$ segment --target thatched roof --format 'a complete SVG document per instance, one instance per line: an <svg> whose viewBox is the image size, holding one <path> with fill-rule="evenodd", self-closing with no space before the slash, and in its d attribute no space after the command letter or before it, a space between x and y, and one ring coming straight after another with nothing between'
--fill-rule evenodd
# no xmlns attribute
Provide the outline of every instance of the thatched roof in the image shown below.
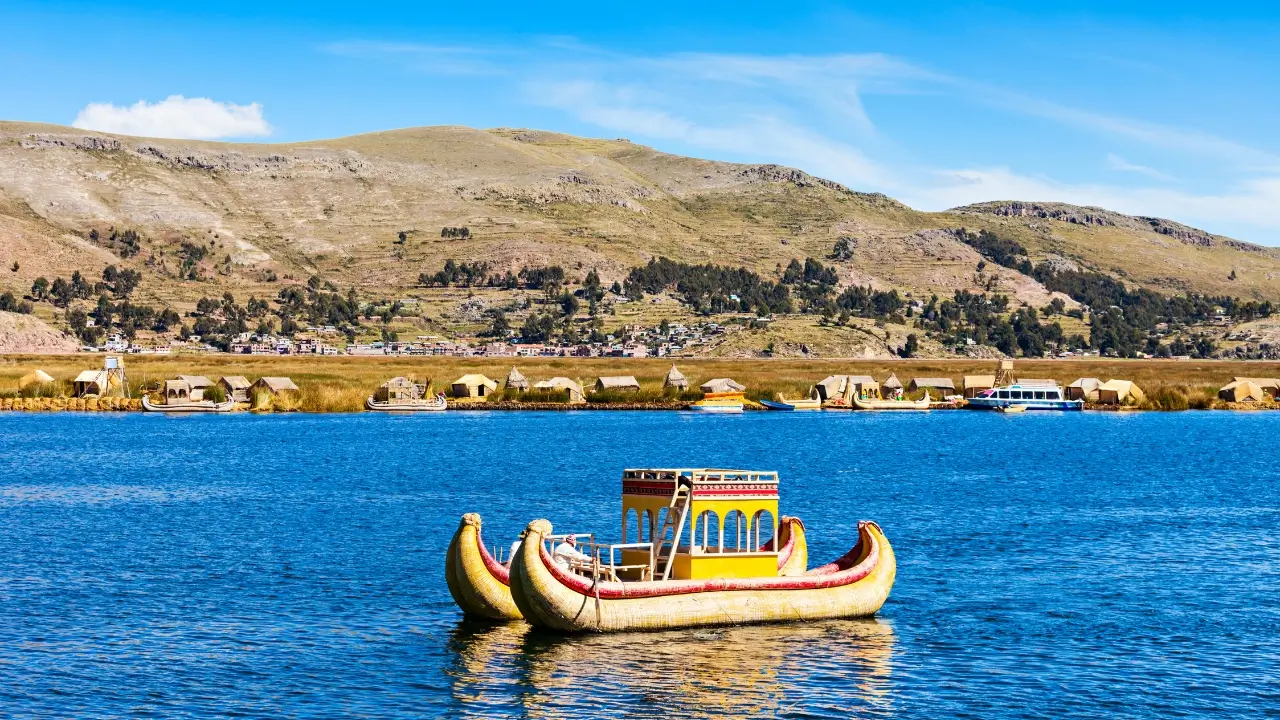
<svg viewBox="0 0 1280 720"><path fill-rule="evenodd" d="M1219 398L1232 402L1261 401L1265 399L1265 394L1262 388L1250 380L1240 380L1232 382L1220 389Z"/></svg>
<svg viewBox="0 0 1280 720"><path fill-rule="evenodd" d="M18 383L20 388L25 388L31 385L53 382L54 378L42 370L37 369L21 377Z"/></svg>
<svg viewBox="0 0 1280 720"><path fill-rule="evenodd" d="M912 391L923 388L933 388L943 390L950 390L954 391L955 387L953 381L949 378L924 377L912 379L910 387Z"/></svg>
<svg viewBox="0 0 1280 720"><path fill-rule="evenodd" d="M555 390L559 391L566 390L570 392L570 403L585 402L585 396L582 386L572 379L565 377L554 377L550 379L541 381L534 384L535 389L551 390Z"/></svg>
<svg viewBox="0 0 1280 720"><path fill-rule="evenodd" d="M399 388L416 387L416 383L404 376L398 376L388 380L380 386L384 388Z"/></svg>
<svg viewBox="0 0 1280 720"><path fill-rule="evenodd" d="M251 384L245 376L223 376L219 381L231 390L244 390L250 388Z"/></svg>
<svg viewBox="0 0 1280 720"><path fill-rule="evenodd" d="M1240 377L1236 377L1232 379L1237 382L1245 381L1253 383L1264 390L1271 389L1280 389L1280 379L1272 378Z"/></svg>
<svg viewBox="0 0 1280 720"><path fill-rule="evenodd" d="M189 386L194 389L200 389L212 386L214 384L207 377L203 376L183 375L179 375L178 378L188 383Z"/></svg>
<svg viewBox="0 0 1280 720"><path fill-rule="evenodd" d="M273 393L278 393L284 391L298 391L299 389L289 377L262 377L254 383L253 387L265 388Z"/></svg>
<svg viewBox="0 0 1280 720"><path fill-rule="evenodd" d="M106 386L108 375L105 370L85 370L78 374L74 380L75 383L96 383L104 387Z"/></svg>
<svg viewBox="0 0 1280 720"><path fill-rule="evenodd" d="M1088 377L1090 378L1079 378L1068 385L1068 387L1075 387L1082 388L1086 390L1091 390L1095 389L1103 383L1097 378Z"/></svg>
<svg viewBox="0 0 1280 720"><path fill-rule="evenodd" d="M688 387L689 382L686 376L678 370L673 363L664 380L664 387L674 387L684 389Z"/></svg>
<svg viewBox="0 0 1280 720"><path fill-rule="evenodd" d="M1111 402L1122 403L1128 399L1139 401L1145 400L1145 395L1141 389L1131 381L1112 379L1098 386L1099 402Z"/></svg>
<svg viewBox="0 0 1280 720"><path fill-rule="evenodd" d="M904 387L901 382L897 377L896 374L892 374L882 383L882 387L886 388L895 389Z"/></svg>
<svg viewBox="0 0 1280 720"><path fill-rule="evenodd" d="M598 378L595 385L597 390L622 389L633 390L637 390L641 387L634 376L603 376Z"/></svg>
<svg viewBox="0 0 1280 720"><path fill-rule="evenodd" d="M731 392L740 392L746 389L744 386L729 378L714 378L703 383L699 388L706 393Z"/></svg>
<svg viewBox="0 0 1280 720"><path fill-rule="evenodd" d="M465 374L450 384L454 386L462 385L468 387L485 386L492 390L497 389L497 382L488 378L482 374Z"/></svg>
<svg viewBox="0 0 1280 720"><path fill-rule="evenodd" d="M507 389L527 390L530 386L529 380L513 365L506 378L504 385Z"/></svg>
<svg viewBox="0 0 1280 720"><path fill-rule="evenodd" d="M992 389L995 385L995 375L966 375L963 379L963 387L966 389Z"/></svg>

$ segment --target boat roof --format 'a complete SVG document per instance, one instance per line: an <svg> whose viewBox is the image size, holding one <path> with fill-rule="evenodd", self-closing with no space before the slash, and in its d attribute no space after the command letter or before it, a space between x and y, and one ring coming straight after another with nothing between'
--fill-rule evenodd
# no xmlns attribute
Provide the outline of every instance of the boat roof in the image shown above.
<svg viewBox="0 0 1280 720"><path fill-rule="evenodd" d="M776 471L767 471L711 468L650 468L623 470L623 495L670 495L682 481L689 485L695 498L728 497L748 498L753 497L776 499L778 492L778 476Z"/></svg>

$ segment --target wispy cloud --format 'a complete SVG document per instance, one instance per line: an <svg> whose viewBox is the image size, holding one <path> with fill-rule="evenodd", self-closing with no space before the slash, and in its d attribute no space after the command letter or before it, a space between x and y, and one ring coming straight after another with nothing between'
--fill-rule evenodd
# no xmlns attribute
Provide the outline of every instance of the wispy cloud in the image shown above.
<svg viewBox="0 0 1280 720"><path fill-rule="evenodd" d="M439 75L507 75L507 66L500 61L507 53L500 49L495 50L466 46L353 40L329 43L320 46L321 51L336 56L390 62L414 72Z"/></svg>
<svg viewBox="0 0 1280 720"><path fill-rule="evenodd" d="M1173 177L1165 173L1150 167L1129 162L1125 158L1110 152L1107 156L1107 166L1111 169L1119 171L1135 173L1164 182L1170 182L1175 181Z"/></svg>
<svg viewBox="0 0 1280 720"><path fill-rule="evenodd" d="M181 95L172 95L164 100L152 103L141 100L130 106L118 106L108 103L91 103L79 112L73 122L73 127L129 135L166 138L207 140L268 136L272 131L264 117L261 104L240 105L203 98L187 98Z"/></svg>

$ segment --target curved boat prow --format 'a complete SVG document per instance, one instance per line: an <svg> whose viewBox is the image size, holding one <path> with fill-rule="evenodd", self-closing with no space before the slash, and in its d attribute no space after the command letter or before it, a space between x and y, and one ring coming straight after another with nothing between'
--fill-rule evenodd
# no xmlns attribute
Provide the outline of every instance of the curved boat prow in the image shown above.
<svg viewBox="0 0 1280 720"><path fill-rule="evenodd" d="M481 536L481 517L475 513L468 513L462 516L459 526L451 541L446 559L446 578L450 593L458 606L468 615L499 621L520 620L523 616L512 599L508 569L496 561L485 548Z"/></svg>
<svg viewBox="0 0 1280 720"><path fill-rule="evenodd" d="M779 576L793 576L802 575L806 572L808 559L807 544L803 522L798 517L784 516L780 518L778 531L779 547L778 572Z"/></svg>

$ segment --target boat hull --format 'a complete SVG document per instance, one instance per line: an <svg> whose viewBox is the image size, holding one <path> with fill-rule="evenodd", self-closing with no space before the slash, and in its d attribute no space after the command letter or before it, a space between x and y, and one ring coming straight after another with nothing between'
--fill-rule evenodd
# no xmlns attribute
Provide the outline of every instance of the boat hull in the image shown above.
<svg viewBox="0 0 1280 720"><path fill-rule="evenodd" d="M1085 403L1081 400L1030 400L983 398L972 398L967 400L966 406L971 408L995 410L1007 406L1019 406L1031 410L1074 411L1082 411Z"/></svg>
<svg viewBox="0 0 1280 720"><path fill-rule="evenodd" d="M871 400L863 400L856 398L853 399L854 406L859 410L929 410L931 402L927 394L926 397L918 401Z"/></svg>
<svg viewBox="0 0 1280 720"><path fill-rule="evenodd" d="M142 404L144 410L150 412L177 413L223 413L230 412L234 407L235 403L232 399L222 403L214 403L210 401L199 401L191 403L175 405L159 404L153 404L147 397L143 395Z"/></svg>
<svg viewBox="0 0 1280 720"><path fill-rule="evenodd" d="M740 414L744 412L744 404L702 404L694 403L688 409L692 411L702 413L725 414Z"/></svg>
<svg viewBox="0 0 1280 720"><path fill-rule="evenodd" d="M508 570L495 560L484 547L481 535L481 519L478 514L469 513L463 516L448 549L445 567L447 584L454 601L468 616L502 622L522 619L521 612L513 601L509 583Z"/></svg>
<svg viewBox="0 0 1280 720"><path fill-rule="evenodd" d="M380 402L369 396L366 400L366 409L372 411L395 412L439 412L447 409L447 402L440 402L433 400L414 402Z"/></svg>
<svg viewBox="0 0 1280 720"><path fill-rule="evenodd" d="M704 626L803 621L874 616L888 596L896 576L896 563L892 548L878 526L871 522L859 523L859 543L839 561L796 576L626 583L612 582L595 583L557 567L543 546L552 524L545 520L536 520L527 527L524 542L512 563L510 578L513 599L527 621L538 627L561 632L602 632L669 629Z"/></svg>
<svg viewBox="0 0 1280 720"><path fill-rule="evenodd" d="M760 400L759 403L769 410L782 411L796 411L821 410L821 402L816 400L776 401Z"/></svg>

